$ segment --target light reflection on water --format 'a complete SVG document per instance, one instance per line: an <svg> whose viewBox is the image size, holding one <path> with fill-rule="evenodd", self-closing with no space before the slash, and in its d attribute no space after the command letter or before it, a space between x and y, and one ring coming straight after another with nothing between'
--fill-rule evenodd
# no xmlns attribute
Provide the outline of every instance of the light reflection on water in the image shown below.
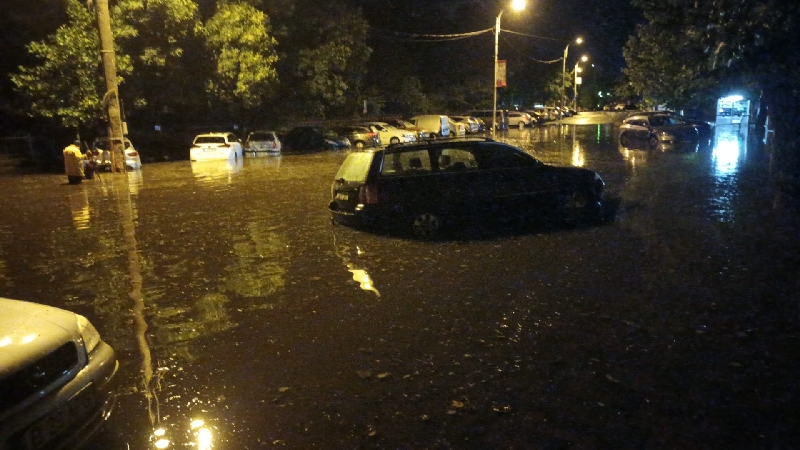
<svg viewBox="0 0 800 450"><path fill-rule="evenodd" d="M202 161L191 161L192 172L197 180L210 183L217 184L221 181L231 182L234 175L241 171L244 163L242 157L237 159Z"/></svg>
<svg viewBox="0 0 800 450"><path fill-rule="evenodd" d="M714 165L715 175L718 178L723 178L736 173L739 166L739 160L746 155L746 128L743 133L738 126L719 126L717 128L714 140L714 147L712 153L712 160Z"/></svg>

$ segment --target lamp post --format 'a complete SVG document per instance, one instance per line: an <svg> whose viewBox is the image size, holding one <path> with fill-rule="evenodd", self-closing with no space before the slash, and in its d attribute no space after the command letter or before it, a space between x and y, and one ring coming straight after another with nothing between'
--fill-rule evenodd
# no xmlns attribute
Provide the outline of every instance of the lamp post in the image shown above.
<svg viewBox="0 0 800 450"><path fill-rule="evenodd" d="M584 62L588 61L588 56L585 55L581 57L580 61L575 64L574 73L574 85L573 104L573 108L577 111L577 87L579 83L579 79L578 74L581 70L579 66L579 62L581 61Z"/></svg>
<svg viewBox="0 0 800 450"><path fill-rule="evenodd" d="M501 17L504 10L501 10L496 18L495 32L494 63L494 74L493 91L494 95L493 102L492 133L493 139L495 136L497 125L496 121L497 117L497 92L498 70L498 58L499 38L501 21ZM522 11L525 7L526 0L512 0L511 7L513 11Z"/></svg>
<svg viewBox="0 0 800 450"><path fill-rule="evenodd" d="M565 100L565 85L566 63L568 55L568 51L570 43L568 43L564 50L562 61L562 79L561 94L560 105L563 111ZM576 44L581 44L583 41L583 39L579 37L575 41Z"/></svg>

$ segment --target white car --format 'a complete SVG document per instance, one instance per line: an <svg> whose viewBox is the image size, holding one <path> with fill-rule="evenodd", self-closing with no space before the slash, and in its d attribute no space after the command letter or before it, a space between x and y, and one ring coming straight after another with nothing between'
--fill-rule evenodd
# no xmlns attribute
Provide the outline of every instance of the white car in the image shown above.
<svg viewBox="0 0 800 450"><path fill-rule="evenodd" d="M245 151L254 156L261 154L277 154L281 152L282 143L274 131L254 131L249 133L245 141L244 146Z"/></svg>
<svg viewBox="0 0 800 450"><path fill-rule="evenodd" d="M449 117L450 137L464 137L466 134L466 124L462 122L458 122Z"/></svg>
<svg viewBox="0 0 800 450"><path fill-rule="evenodd" d="M99 170L110 170L111 166L110 140L106 137L101 138L96 138L93 143L93 150L96 155L96 162ZM123 139L124 144L125 164L128 169L136 170L141 168L141 159L139 153L127 137Z"/></svg>
<svg viewBox="0 0 800 450"><path fill-rule="evenodd" d="M243 147L240 141L233 133L225 132L202 134L195 137L193 144L190 150L190 161L221 160L231 159L235 161L243 157Z"/></svg>
<svg viewBox="0 0 800 450"><path fill-rule="evenodd" d="M0 449L31 449L76 448L87 442L99 429L112 412L115 402L110 383L119 366L113 349L103 341L97 331L85 317L58 308L0 297Z"/></svg>
<svg viewBox="0 0 800 450"><path fill-rule="evenodd" d="M465 128L465 133L469 134L476 133L480 131L480 125L476 119L472 117L468 116L454 116L450 115L452 116L448 116L452 121L464 124Z"/></svg>
<svg viewBox="0 0 800 450"><path fill-rule="evenodd" d="M509 111L507 116L508 120L509 126L513 126L517 127L521 130L532 125L532 119L531 115L525 112L517 111Z"/></svg>
<svg viewBox="0 0 800 450"><path fill-rule="evenodd" d="M381 143L386 144L392 144L414 142L416 141L416 136L413 132L395 127L385 122L368 122L361 125L369 127L373 132L378 133Z"/></svg>

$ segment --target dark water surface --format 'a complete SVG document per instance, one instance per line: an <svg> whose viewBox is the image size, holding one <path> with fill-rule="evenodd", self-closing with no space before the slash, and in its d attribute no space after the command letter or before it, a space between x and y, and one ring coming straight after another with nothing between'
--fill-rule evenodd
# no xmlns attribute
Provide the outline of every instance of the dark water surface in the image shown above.
<svg viewBox="0 0 800 450"><path fill-rule="evenodd" d="M345 155L338 153L248 159L234 163L157 162L125 175L101 174L100 178L72 187L61 174L0 177L3 213L0 217L0 295L63 307L88 316L120 358L118 405L96 447L106 449L186 448L215 449L274 448L797 448L800 444L798 305L800 286L800 236L794 217L773 209L766 156L737 129L719 128L711 148L624 149L618 146L613 123L512 130L504 138L548 163L595 168L606 180L609 200L618 206L613 221L599 227L494 229L479 226L459 238L440 242L421 242L331 225L327 207L333 175Z"/></svg>

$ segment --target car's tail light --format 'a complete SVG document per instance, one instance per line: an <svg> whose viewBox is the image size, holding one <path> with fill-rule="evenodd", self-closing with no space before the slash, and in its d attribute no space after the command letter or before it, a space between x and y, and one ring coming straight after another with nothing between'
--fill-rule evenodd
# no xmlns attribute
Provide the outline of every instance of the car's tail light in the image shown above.
<svg viewBox="0 0 800 450"><path fill-rule="evenodd" d="M218 144L218 147L223 148L228 148L232 146L228 143L223 143L225 144Z"/></svg>
<svg viewBox="0 0 800 450"><path fill-rule="evenodd" d="M127 152L127 155L131 157L135 157L138 156L138 152L134 151L131 151Z"/></svg>
<svg viewBox="0 0 800 450"><path fill-rule="evenodd" d="M378 203L378 191L377 186L370 184L365 184L359 187L359 204L374 204Z"/></svg>

